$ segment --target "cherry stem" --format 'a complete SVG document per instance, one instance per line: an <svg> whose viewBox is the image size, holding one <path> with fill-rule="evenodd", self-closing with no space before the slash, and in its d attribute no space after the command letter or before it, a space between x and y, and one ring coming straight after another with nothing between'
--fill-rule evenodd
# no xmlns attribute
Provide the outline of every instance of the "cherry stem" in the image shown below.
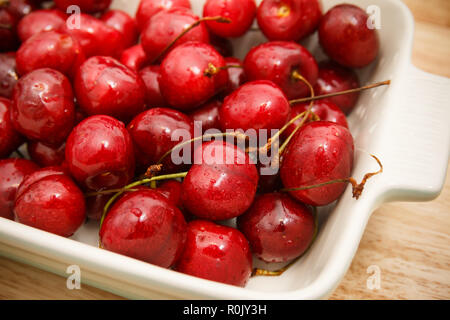
<svg viewBox="0 0 450 320"><path fill-rule="evenodd" d="M231 23L231 20L227 18L220 16L217 16L213 17L204 17L198 20L192 24L184 30L166 47L164 49L154 60L152 64L153 64L166 54L174 45L175 43L187 33L193 29L198 26L203 22L210 21L214 21L220 23Z"/></svg>
<svg viewBox="0 0 450 320"><path fill-rule="evenodd" d="M386 85L390 85L391 81L390 80L386 80L386 81L379 82L365 86L358 88L342 91L313 97L291 100L290 103L292 105L300 103L318 100L332 97L337 96L363 91Z"/></svg>
<svg viewBox="0 0 450 320"><path fill-rule="evenodd" d="M220 71L232 68L236 68L243 69L243 66L239 65L228 65L217 68L214 64L210 63L209 62L207 69L205 69L204 74L204 76L206 76L210 78L220 72Z"/></svg>
<svg viewBox="0 0 450 320"><path fill-rule="evenodd" d="M10 0L0 0L0 7L4 7L5 5L5 7L10 5Z"/></svg>

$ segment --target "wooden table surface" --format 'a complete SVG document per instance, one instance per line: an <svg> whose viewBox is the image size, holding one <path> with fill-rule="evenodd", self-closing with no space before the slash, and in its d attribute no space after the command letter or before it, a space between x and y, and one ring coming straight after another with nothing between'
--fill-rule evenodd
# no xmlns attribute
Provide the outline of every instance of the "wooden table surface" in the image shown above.
<svg viewBox="0 0 450 320"><path fill-rule="evenodd" d="M424 203L397 203L385 204L372 215L356 255L345 277L331 297L333 299L450 299L450 174L448 174L445 187L441 195L435 201ZM416 21L416 28L413 57L413 64L426 71L450 77L450 0L404 0L413 13ZM66 279L44 271L0 257L0 299L122 299L120 297L83 284L81 290L67 290ZM369 290L366 283L370 274L366 271L372 265L379 266L381 273L381 289Z"/></svg>

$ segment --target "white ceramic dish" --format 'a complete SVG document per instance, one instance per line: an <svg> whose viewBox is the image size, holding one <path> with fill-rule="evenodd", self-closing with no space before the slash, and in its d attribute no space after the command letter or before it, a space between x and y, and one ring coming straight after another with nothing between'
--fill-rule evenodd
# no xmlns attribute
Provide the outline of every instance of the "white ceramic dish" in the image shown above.
<svg viewBox="0 0 450 320"><path fill-rule="evenodd" d="M384 173L370 180L362 197L357 201L352 199L349 187L335 207L320 210L320 230L316 240L307 254L280 277L253 277L246 288L239 288L196 278L155 266L97 248L97 226L91 223L86 225L71 239L67 239L0 218L0 254L63 275L69 265L79 265L83 282L129 298L246 299L315 299L327 297L337 285L348 269L370 216L377 206L388 201L424 201L433 199L440 193L445 179L450 147L450 80L425 73L412 66L410 58L412 49L414 23L410 12L404 4L395 0L346 1L365 8L370 5L377 5L381 10L381 27L380 31L381 51L377 62L360 72L363 83L392 79L392 86L364 93L349 120L358 150L353 175L359 179L368 171L378 169L376 163L368 156L368 152L375 154L384 162ZM259 32L253 32L236 43L237 55L242 58L250 46L265 40ZM113 5L134 14L138 0L116 0ZM304 44L317 56L322 56L316 39L312 39ZM204 0L191 0L195 12L200 15ZM325 10L343 0L324 0Z"/></svg>

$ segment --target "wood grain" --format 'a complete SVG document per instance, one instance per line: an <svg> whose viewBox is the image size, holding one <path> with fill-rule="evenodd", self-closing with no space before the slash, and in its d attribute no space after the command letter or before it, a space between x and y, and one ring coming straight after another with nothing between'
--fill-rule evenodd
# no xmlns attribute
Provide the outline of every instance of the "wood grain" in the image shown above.
<svg viewBox="0 0 450 320"><path fill-rule="evenodd" d="M450 174L447 177L445 188L439 198L429 203L393 203L384 205L372 215L356 255L344 279L332 295L330 299L450 299ZM450 0L403 0L413 13L416 21L416 29L413 56L413 64L426 71L450 77ZM66 279L50 273L0 257L0 299L122 299L117 296L85 285L79 290L67 290ZM366 269L373 264L381 269L381 289L369 290L366 284L369 275Z"/></svg>

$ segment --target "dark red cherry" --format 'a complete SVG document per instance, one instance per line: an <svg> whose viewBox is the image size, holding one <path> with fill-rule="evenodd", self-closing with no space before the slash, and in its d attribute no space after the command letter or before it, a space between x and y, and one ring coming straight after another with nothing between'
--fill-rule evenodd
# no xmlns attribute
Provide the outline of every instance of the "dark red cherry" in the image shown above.
<svg viewBox="0 0 450 320"><path fill-rule="evenodd" d="M226 59L225 57L226 65L230 67L229 69L228 67L229 82L227 87L226 94L230 94L231 93L237 89L246 82L247 78L244 70L244 66L242 61L236 58L232 57L227 57Z"/></svg>
<svg viewBox="0 0 450 320"><path fill-rule="evenodd" d="M118 253L166 268L170 267L179 259L185 243L187 225L180 210L161 194L154 190L148 189L128 193L115 203L107 215L100 229L100 237L103 248Z"/></svg>
<svg viewBox="0 0 450 320"><path fill-rule="evenodd" d="M184 207L197 217L212 220L224 220L236 217L244 213L250 206L253 201L256 192L258 181L258 174L255 165L251 163L248 155L243 151L232 144L222 141L212 141L214 142L205 143L194 151L194 163L183 182L183 191L182 196Z"/></svg>
<svg viewBox="0 0 450 320"><path fill-rule="evenodd" d="M8 11L9 11L14 14L17 18L21 19L32 12L32 11L36 9L36 6L34 2L29 0L9 0Z"/></svg>
<svg viewBox="0 0 450 320"><path fill-rule="evenodd" d="M280 175L279 174L279 166L275 166L275 163L272 163L272 159L267 155L269 161L264 163L260 161L257 166L259 174L260 172L258 187L258 193L265 194L263 193L268 193L280 190L283 187Z"/></svg>
<svg viewBox="0 0 450 320"><path fill-rule="evenodd" d="M112 116L120 120L127 122L141 112L145 110L145 87L144 83L137 73L128 68L113 58L104 56L97 56L90 58L83 63L77 72L74 83L75 92L80 108L89 115L103 114Z"/></svg>
<svg viewBox="0 0 450 320"><path fill-rule="evenodd" d="M10 115L11 101L5 98L0 97L0 158L6 158L22 144L23 139L19 133L15 130L13 125L10 119Z"/></svg>
<svg viewBox="0 0 450 320"><path fill-rule="evenodd" d="M237 222L238 228L245 236L248 240L253 254L260 259L268 263L277 262L286 262L294 259L303 254L308 248L312 242L315 230L315 223L313 214L311 209L302 204L295 201L287 194L273 193L268 193L257 198L250 209L243 215L238 218Z"/></svg>
<svg viewBox="0 0 450 320"><path fill-rule="evenodd" d="M230 19L231 23L220 23L213 21L208 21L206 22L208 29L218 36L226 38L229 37L239 37L245 34L251 26L256 15L256 5L254 0L207 0L203 8L203 17L215 17L219 16Z"/></svg>
<svg viewBox="0 0 450 320"><path fill-rule="evenodd" d="M183 206L181 197L182 193L182 183L176 180L168 180L161 183L156 190L162 195L168 199L170 203L171 203L177 206L178 208L182 209Z"/></svg>
<svg viewBox="0 0 450 320"><path fill-rule="evenodd" d="M46 31L61 31L66 23L67 16L62 12L58 10L50 9L45 10L38 10L31 13L26 16L19 22L18 27L18 34L21 41L23 42L34 35Z"/></svg>
<svg viewBox="0 0 450 320"><path fill-rule="evenodd" d="M232 285L244 287L250 278L252 271L252 257L247 239L237 230L233 228L216 224L208 221L199 220L188 223L186 244L181 257L174 270L187 274L205 279L224 283Z"/></svg>
<svg viewBox="0 0 450 320"><path fill-rule="evenodd" d="M18 189L16 195L16 199L21 196L24 192L28 190L29 187L36 182L44 178L49 176L60 175L66 175L70 174L66 171L66 169L60 166L55 166L53 167L48 167L36 170L29 174L25 176Z"/></svg>
<svg viewBox="0 0 450 320"><path fill-rule="evenodd" d="M299 41L314 32L317 28L322 15L320 2L317 0L263 0L258 8L257 15L257 19L259 27L266 37L270 40Z"/></svg>
<svg viewBox="0 0 450 320"><path fill-rule="evenodd" d="M36 140L51 145L59 146L63 143L74 126L75 118L75 113L74 98L71 85L67 77L58 71L51 69L46 68L35 70L20 78L15 87L13 95L13 103L11 107L10 114L12 122L17 130L31 140Z"/></svg>
<svg viewBox="0 0 450 320"><path fill-rule="evenodd" d="M15 55L14 51L9 53L0 53L0 97L4 97L10 99L12 96L13 89L19 78L19 77L16 71L16 66Z"/></svg>
<svg viewBox="0 0 450 320"><path fill-rule="evenodd" d="M191 113L189 115L196 125L199 126L201 125L201 131L203 135L207 130L213 129L221 131L221 126L219 116L219 110L222 105L221 100L213 99L200 107Z"/></svg>
<svg viewBox="0 0 450 320"><path fill-rule="evenodd" d="M228 71L223 69L226 64L224 59L213 47L208 44L197 42L189 42L181 45L172 50L163 61L161 65L159 82L162 94L166 101L174 108L186 111L194 109L207 101L216 94L225 89L228 83ZM212 67L217 70L209 75L205 74Z"/></svg>
<svg viewBox="0 0 450 320"><path fill-rule="evenodd" d="M22 75L26 74L34 70L42 68L50 68L59 71L72 78L73 78L76 72L85 59L84 54L77 40L66 34L56 31L49 31L36 34L23 43L17 52L16 59L17 71Z"/></svg>
<svg viewBox="0 0 450 320"><path fill-rule="evenodd" d="M348 129L338 124L326 121L318 121L309 123L302 127L293 138L285 151L281 165L280 174L285 188L296 188L304 186L310 186L338 179L344 179L349 178L353 167L354 149L353 138ZM298 191L289 192L292 196L301 202L315 206L323 206L331 203L338 199L344 191L346 187L346 183L337 183L326 186Z"/></svg>
<svg viewBox="0 0 450 320"><path fill-rule="evenodd" d="M110 5L112 0L54 0L55 6L59 9L65 12L66 12L67 8L71 6L71 5L75 5L79 7L80 8L82 12L91 13L95 13L99 12L104 11L109 8Z"/></svg>
<svg viewBox="0 0 450 320"><path fill-rule="evenodd" d="M39 167L31 161L23 159L4 159L0 161L0 217L13 220L14 216L13 208L17 191L25 176L39 169Z"/></svg>
<svg viewBox="0 0 450 320"><path fill-rule="evenodd" d="M145 26L151 19L155 14L163 10L168 10L174 8L182 8L191 9L190 0L141 0L138 8L136 14L136 18L139 30L143 30Z"/></svg>
<svg viewBox="0 0 450 320"><path fill-rule="evenodd" d="M145 168L158 162L162 156L180 142L194 138L194 129L193 122L189 117L178 111L166 108L153 108L142 113L133 119L127 127L133 141L136 154L136 159L139 164ZM163 163L164 172L173 171L177 168L171 160L170 154ZM177 140L175 134L182 134ZM184 151L179 151L179 152L182 156Z"/></svg>
<svg viewBox="0 0 450 320"><path fill-rule="evenodd" d="M15 51L18 45L17 33L17 29L18 19L15 15L5 8L0 7L0 52Z"/></svg>
<svg viewBox="0 0 450 320"><path fill-rule="evenodd" d="M378 35L375 29L369 29L367 22L369 18L365 11L355 5L347 4L342 4L334 7L327 12L320 21L319 30L319 41L326 54L335 61L344 66L356 68L363 67L374 61L378 54L379 48L379 42Z"/></svg>
<svg viewBox="0 0 450 320"><path fill-rule="evenodd" d="M319 74L316 85L314 87L316 95L320 95L338 92L358 88L360 85L359 79L356 73L351 69L340 66L338 64L331 62L321 62L319 65ZM336 104L344 112L348 114L355 106L360 94L359 92L328 98L329 100Z"/></svg>
<svg viewBox="0 0 450 320"><path fill-rule="evenodd" d="M229 39L220 37L210 33L210 44L224 57L229 57L233 56L233 52L234 52L233 46L230 40Z"/></svg>
<svg viewBox="0 0 450 320"><path fill-rule="evenodd" d="M150 62L145 53L141 45L142 44L137 44L123 51L122 56L121 54L120 62L129 68L137 72L150 63Z"/></svg>
<svg viewBox="0 0 450 320"><path fill-rule="evenodd" d="M312 86L316 83L318 75L318 66L316 60L306 48L294 42L288 42L276 41L265 43L253 48L247 55L244 62L245 73L249 81L258 80L270 80L277 84L286 94L289 99L294 99L304 97L310 95L310 88L302 81L295 78L295 73L301 74Z"/></svg>
<svg viewBox="0 0 450 320"><path fill-rule="evenodd" d="M65 143L58 147L54 147L48 146L40 142L30 141L27 145L27 149L31 159L40 166L42 167L61 166L65 159Z"/></svg>
<svg viewBox="0 0 450 320"><path fill-rule="evenodd" d="M134 19L129 15L125 12L121 10L111 10L103 14L100 19L107 25L114 28L122 34L124 48L128 48L136 44L138 37L138 32L137 25Z"/></svg>
<svg viewBox="0 0 450 320"><path fill-rule="evenodd" d="M160 107L167 107L168 105L161 93L159 82L160 70L160 66L155 65L145 67L139 71L139 75L140 75L145 84L146 90L146 103L149 108Z"/></svg>
<svg viewBox="0 0 450 320"><path fill-rule="evenodd" d="M189 9L181 8L176 8L174 9L161 11L153 16L141 33L141 44L149 59L153 62L156 60L167 46L188 27L200 19L199 17L193 14ZM191 30L180 38L171 49L173 49L180 45L189 41L194 41L206 43L209 43L209 34L204 23L200 23L200 25Z"/></svg>
<svg viewBox="0 0 450 320"><path fill-rule="evenodd" d="M123 123L109 116L101 115L96 115L88 118L84 120L74 128L67 141L66 146L65 156L71 175L80 183L87 188L93 190L116 188L122 187L129 183L134 174L134 155L132 141Z"/></svg>

